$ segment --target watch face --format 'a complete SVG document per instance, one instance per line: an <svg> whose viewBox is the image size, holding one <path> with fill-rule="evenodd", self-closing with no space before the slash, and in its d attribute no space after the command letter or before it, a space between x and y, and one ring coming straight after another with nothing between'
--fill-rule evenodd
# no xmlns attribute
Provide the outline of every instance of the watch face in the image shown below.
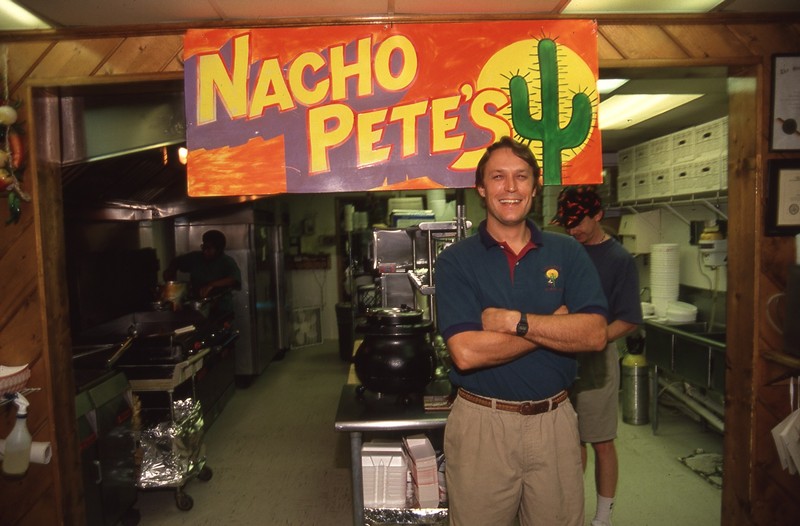
<svg viewBox="0 0 800 526"><path fill-rule="evenodd" d="M527 318L525 313L521 313L521 318L516 328L516 332L518 336L524 336L527 334L528 330Z"/></svg>

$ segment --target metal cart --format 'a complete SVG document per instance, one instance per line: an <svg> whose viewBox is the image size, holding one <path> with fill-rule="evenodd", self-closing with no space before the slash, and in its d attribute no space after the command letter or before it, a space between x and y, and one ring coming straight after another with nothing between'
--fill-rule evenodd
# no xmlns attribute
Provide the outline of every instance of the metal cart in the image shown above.
<svg viewBox="0 0 800 526"><path fill-rule="evenodd" d="M166 366L174 368L170 377L162 378L130 379L131 390L141 399L150 399L142 403L142 413L146 415L144 426L140 434L140 445L142 449L142 466L138 482L139 489L174 487L176 505L180 510L187 511L193 508L193 499L183 489L193 477L205 482L212 478L213 472L206 464L203 439L203 419L200 404L196 397L195 375L203 368L203 359L211 352L212 348L205 348L181 363ZM152 394L159 394L166 397L167 407L154 401ZM190 396L178 396L179 391Z"/></svg>

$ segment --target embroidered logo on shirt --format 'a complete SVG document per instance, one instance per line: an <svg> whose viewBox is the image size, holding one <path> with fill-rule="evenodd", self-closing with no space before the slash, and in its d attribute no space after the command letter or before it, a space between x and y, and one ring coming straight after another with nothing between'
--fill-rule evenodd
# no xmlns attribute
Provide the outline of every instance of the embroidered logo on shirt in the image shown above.
<svg viewBox="0 0 800 526"><path fill-rule="evenodd" d="M547 279L548 286L552 288L556 288L556 282L559 276L559 271L555 268L550 268L545 271L545 275Z"/></svg>

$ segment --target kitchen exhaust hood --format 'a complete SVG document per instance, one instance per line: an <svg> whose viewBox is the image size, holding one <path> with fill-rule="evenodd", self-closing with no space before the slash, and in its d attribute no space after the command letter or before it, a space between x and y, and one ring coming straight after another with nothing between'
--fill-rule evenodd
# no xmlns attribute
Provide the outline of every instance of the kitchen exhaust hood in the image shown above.
<svg viewBox="0 0 800 526"><path fill-rule="evenodd" d="M61 88L59 96L59 116L61 144L61 170L65 211L69 216L93 220L148 220L179 215L254 199L253 197L217 198L190 198L187 193L186 168L178 159L178 147L185 145L185 114L182 82L146 82L118 85L81 86Z"/></svg>

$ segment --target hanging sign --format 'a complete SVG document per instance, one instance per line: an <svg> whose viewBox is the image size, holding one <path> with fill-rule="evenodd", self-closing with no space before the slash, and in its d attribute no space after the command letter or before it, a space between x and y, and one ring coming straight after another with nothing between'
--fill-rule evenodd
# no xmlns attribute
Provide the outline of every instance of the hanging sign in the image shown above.
<svg viewBox="0 0 800 526"><path fill-rule="evenodd" d="M185 80L189 194L193 196L247 195L472 187L476 164L488 145L506 134L528 144L542 166L544 184L601 184L601 145L597 119L597 23L589 20L552 20L499 22L306 27L302 28L189 30L185 38Z"/></svg>

